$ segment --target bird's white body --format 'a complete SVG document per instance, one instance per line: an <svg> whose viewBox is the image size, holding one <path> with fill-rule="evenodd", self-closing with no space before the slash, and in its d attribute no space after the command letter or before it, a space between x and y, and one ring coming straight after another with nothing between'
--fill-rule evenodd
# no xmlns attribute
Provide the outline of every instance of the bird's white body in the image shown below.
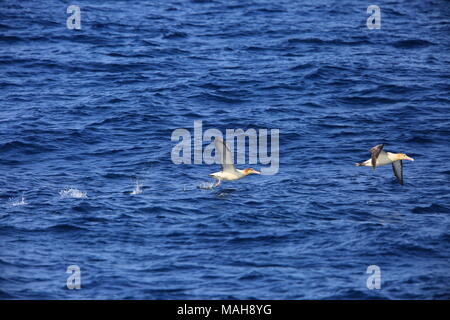
<svg viewBox="0 0 450 320"><path fill-rule="evenodd" d="M247 175L243 173L243 170L235 169L235 171L221 171L210 174L210 176L218 180L223 180L230 181L237 180L242 178Z"/></svg>
<svg viewBox="0 0 450 320"><path fill-rule="evenodd" d="M242 170L236 169L233 163L231 151L225 143L221 138L216 137L215 142L216 151L220 158L220 162L222 167L222 171L216 172L209 175L210 176L217 180L216 184L213 186L219 186L222 180L229 181L238 180L250 174L260 174L260 172L250 168Z"/></svg>
<svg viewBox="0 0 450 320"><path fill-rule="evenodd" d="M381 152L376 160L376 167L387 165L399 160L397 154L396 154L389 152ZM361 163L362 166L365 166L372 167L372 159L369 159Z"/></svg>

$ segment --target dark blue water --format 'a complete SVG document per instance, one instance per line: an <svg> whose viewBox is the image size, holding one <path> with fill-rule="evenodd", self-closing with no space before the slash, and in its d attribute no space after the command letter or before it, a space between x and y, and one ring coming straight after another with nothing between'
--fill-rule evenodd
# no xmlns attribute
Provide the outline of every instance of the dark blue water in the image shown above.
<svg viewBox="0 0 450 320"><path fill-rule="evenodd" d="M73 2L65 1L5 1L0 7L0 297L6 299L249 299L450 299L450 97L450 1L422 1L258 1L83 1ZM193 131L194 120L203 120L203 129L280 129L280 169L276 175L253 176L210 190L197 187L212 181L207 175L220 169L217 165L173 165L171 132L179 127ZM417 161L404 163L405 186L398 184L389 166L373 169L354 167L354 163L369 158L368 148L383 142L387 151L406 153ZM67 8L71 3L81 7L81 31L66 28ZM368 5L377 4L381 9L381 30L369 30L366 25ZM366 286L368 265L378 265L381 270L381 290L369 290ZM77 264L81 270L81 290L68 290L66 267ZM132 196L138 178L143 192Z"/></svg>

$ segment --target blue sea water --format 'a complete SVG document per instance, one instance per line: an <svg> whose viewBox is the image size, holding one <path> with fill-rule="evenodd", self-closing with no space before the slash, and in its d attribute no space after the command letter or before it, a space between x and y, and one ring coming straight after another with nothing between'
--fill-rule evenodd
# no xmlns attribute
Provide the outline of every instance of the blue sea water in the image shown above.
<svg viewBox="0 0 450 320"><path fill-rule="evenodd" d="M29 1L3 1L0 10L0 298L7 299L450 299L450 97L450 1L362 1L223 0L211 1ZM280 166L277 175L251 176L210 190L197 187L212 181L207 175L220 169L217 165L173 163L171 133L179 127L192 131L195 120L203 120L203 129L280 129ZM389 165L374 170L353 165L369 157L368 148L383 142L387 151L406 153L416 161L404 163L405 185L398 184ZM73 3L81 8L81 30L67 29L67 7ZM373 3L381 8L381 29L367 29L367 7ZM69 265L78 265L81 271L81 289L69 290L66 285ZM369 290L366 284L370 264L381 269L381 289ZM134 195L137 181L143 187Z"/></svg>

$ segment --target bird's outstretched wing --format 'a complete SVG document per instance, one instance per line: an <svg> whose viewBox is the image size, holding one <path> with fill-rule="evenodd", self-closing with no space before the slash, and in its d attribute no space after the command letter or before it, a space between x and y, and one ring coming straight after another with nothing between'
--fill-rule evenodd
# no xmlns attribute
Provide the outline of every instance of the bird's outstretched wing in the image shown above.
<svg viewBox="0 0 450 320"><path fill-rule="evenodd" d="M397 160L392 163L393 170L396 177L399 183L402 185L404 184L403 177L403 165L402 160Z"/></svg>
<svg viewBox="0 0 450 320"><path fill-rule="evenodd" d="M222 167L222 171L226 172L227 171L233 172L235 171L235 167L232 160L232 155L230 150L226 144L221 138L217 137L215 139L215 145L216 151L219 155L220 161Z"/></svg>
<svg viewBox="0 0 450 320"><path fill-rule="evenodd" d="M376 164L378 157L380 154L384 146L384 144L380 144L370 149L371 157L372 168L374 169L376 168Z"/></svg>

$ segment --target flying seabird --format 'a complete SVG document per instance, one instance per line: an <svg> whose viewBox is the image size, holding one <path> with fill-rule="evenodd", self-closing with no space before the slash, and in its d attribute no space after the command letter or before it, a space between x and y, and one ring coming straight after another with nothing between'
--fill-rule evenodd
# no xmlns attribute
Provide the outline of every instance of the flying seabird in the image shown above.
<svg viewBox="0 0 450 320"><path fill-rule="evenodd" d="M216 172L209 175L218 181L214 184L214 188L215 187L219 186L222 180L231 181L240 179L250 174L259 174L261 173L251 168L243 169L245 170L236 169L232 161L232 155L230 150L224 141L221 138L217 137L215 139L215 150L219 155L222 171Z"/></svg>
<svg viewBox="0 0 450 320"><path fill-rule="evenodd" d="M404 181L403 176L403 165L402 160L407 160L414 161L414 159L409 157L403 153L395 153L387 152L383 150L384 144L380 144L370 149L371 158L363 162L354 164L357 166L364 166L371 167L374 169L379 166L390 164L392 164L393 170L396 177L399 183L403 185Z"/></svg>

